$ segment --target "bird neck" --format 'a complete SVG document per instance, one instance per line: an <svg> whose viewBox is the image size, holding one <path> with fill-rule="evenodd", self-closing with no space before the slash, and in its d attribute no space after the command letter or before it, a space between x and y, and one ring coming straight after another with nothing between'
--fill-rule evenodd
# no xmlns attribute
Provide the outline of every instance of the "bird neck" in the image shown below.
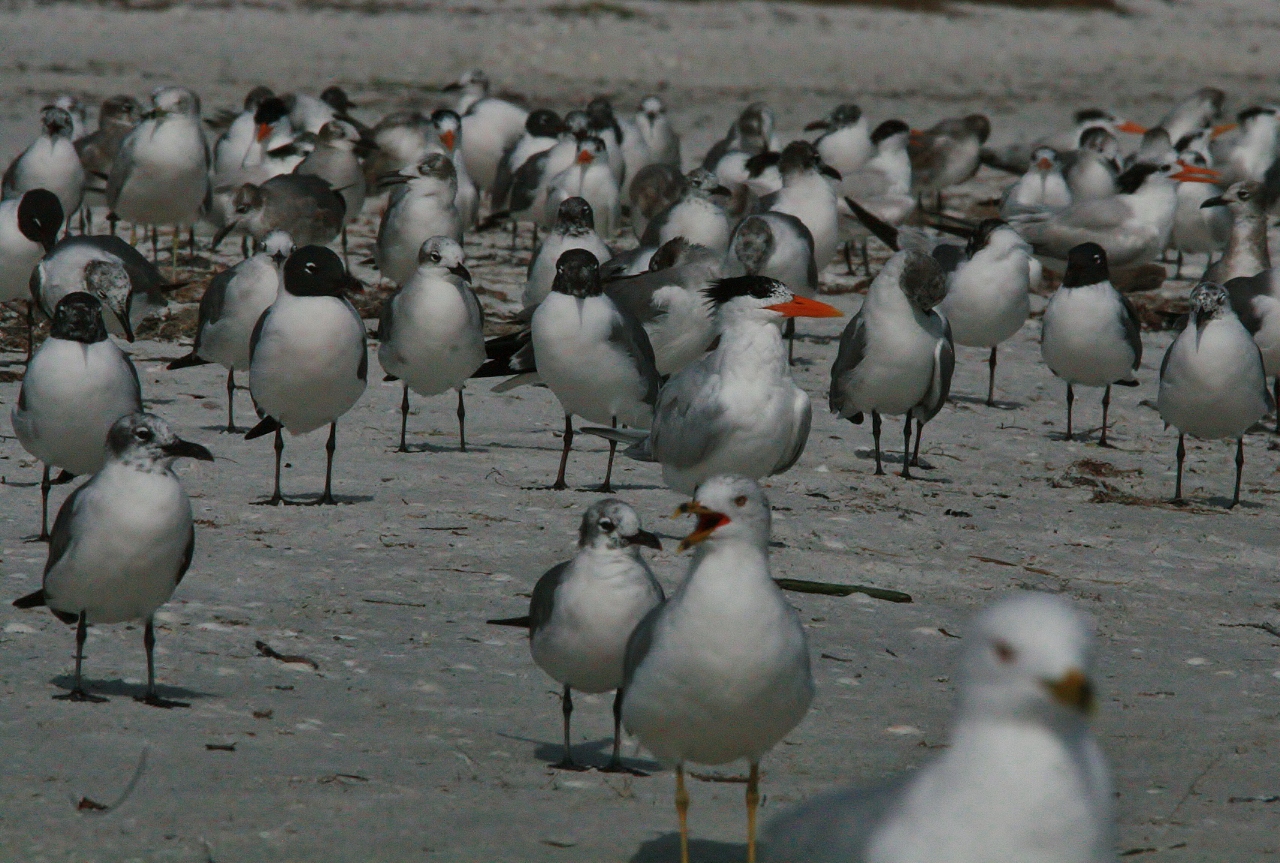
<svg viewBox="0 0 1280 863"><path fill-rule="evenodd" d="M1231 278L1251 276L1270 268L1266 220L1265 214L1249 208L1232 220L1232 228L1228 248L1224 256L1227 272L1221 281L1225 282Z"/></svg>
<svg viewBox="0 0 1280 863"><path fill-rule="evenodd" d="M752 317L747 313L731 313L720 320L720 345L717 351L721 359L721 368L727 373L737 372L752 375L780 375L788 369L786 351L783 345L780 328L773 322Z"/></svg>

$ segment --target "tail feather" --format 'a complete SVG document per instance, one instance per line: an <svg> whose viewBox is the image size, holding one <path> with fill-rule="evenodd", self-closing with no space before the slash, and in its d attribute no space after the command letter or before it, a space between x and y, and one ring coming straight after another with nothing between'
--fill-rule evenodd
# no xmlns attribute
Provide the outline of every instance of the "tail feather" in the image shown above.
<svg viewBox="0 0 1280 863"><path fill-rule="evenodd" d="M245 440L251 440L277 431L283 428L283 425L277 420L267 415L245 435Z"/></svg>
<svg viewBox="0 0 1280 863"><path fill-rule="evenodd" d="M650 434L648 430L632 429L620 429L616 428L587 426L580 429L582 433L589 434L627 445L622 454L636 461L652 462L656 461L650 447Z"/></svg>
<svg viewBox="0 0 1280 863"><path fill-rule="evenodd" d="M845 196L844 200L860 223L869 231L895 252L900 250L898 239L898 230L882 220L856 202L852 197Z"/></svg>

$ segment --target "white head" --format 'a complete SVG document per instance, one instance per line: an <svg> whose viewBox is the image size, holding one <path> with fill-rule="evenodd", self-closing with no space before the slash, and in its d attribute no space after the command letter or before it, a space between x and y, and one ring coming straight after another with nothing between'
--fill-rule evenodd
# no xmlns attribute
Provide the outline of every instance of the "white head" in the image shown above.
<svg viewBox="0 0 1280 863"><path fill-rule="evenodd" d="M704 544L711 548L723 542L745 542L766 550L770 535L771 519L769 503L762 489L753 479L735 475L719 475L704 480L695 491L693 500L681 505L677 510L677 515L693 514L699 518L694 531L684 538L678 548L682 551L695 545Z"/></svg>
<svg viewBox="0 0 1280 863"><path fill-rule="evenodd" d="M1014 719L1057 726L1081 723L1094 708L1094 695L1089 676L1093 633L1089 621L1064 600L1047 594L1030 593L1003 599L979 614L966 637L962 666L961 713L969 717Z"/></svg>
<svg viewBox="0 0 1280 863"><path fill-rule="evenodd" d="M666 112L665 106L659 97L652 95L648 95L639 103L639 112L647 118L651 124L656 123Z"/></svg>
<svg viewBox="0 0 1280 863"><path fill-rule="evenodd" d="M747 275L738 277L726 278L714 282L702 292L722 326L732 321L748 320L780 324L785 318L804 317L840 317L843 313L826 303L795 295L783 282L760 275Z"/></svg>
<svg viewBox="0 0 1280 863"><path fill-rule="evenodd" d="M186 88L176 86L160 87L152 92L153 113L159 117L171 114L178 115L200 115L200 102L198 96Z"/></svg>
<svg viewBox="0 0 1280 863"><path fill-rule="evenodd" d="M282 264L294 251L295 245L291 235L282 230L276 230L267 234L260 244L260 251L272 257L278 264Z"/></svg>
<svg viewBox="0 0 1280 863"><path fill-rule="evenodd" d="M425 241L419 251L418 259L420 268L446 270L470 283L470 275L464 265L465 254L461 246L451 238L443 236L434 236Z"/></svg>

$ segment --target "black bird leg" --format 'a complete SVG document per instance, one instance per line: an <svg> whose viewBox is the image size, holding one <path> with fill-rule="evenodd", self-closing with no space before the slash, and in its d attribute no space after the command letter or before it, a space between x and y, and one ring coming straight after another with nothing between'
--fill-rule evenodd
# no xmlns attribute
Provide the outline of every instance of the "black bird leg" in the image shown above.
<svg viewBox="0 0 1280 863"><path fill-rule="evenodd" d="M992 345L988 361L989 369L989 379L988 394L986 404L988 406L995 406L994 395L994 383L997 364L997 358L998 346Z"/></svg>
<svg viewBox="0 0 1280 863"><path fill-rule="evenodd" d="M566 683L563 688L562 699L563 732L564 738L564 755L561 761L550 766L556 769L579 771L588 769L577 764L572 760L570 745L571 738L570 733L570 724L573 707L570 688Z"/></svg>
<svg viewBox="0 0 1280 863"><path fill-rule="evenodd" d="M611 475L615 457L617 442L610 439L609 444L610 447L606 475L603 482L598 490L602 493L612 493L611 480ZM611 418L611 427L617 429L617 416Z"/></svg>
<svg viewBox="0 0 1280 863"><path fill-rule="evenodd" d="M1176 471L1175 493L1172 503L1182 503L1182 479L1183 469L1186 453L1184 440L1185 436L1180 431L1176 453L1177 466Z"/></svg>
<svg viewBox="0 0 1280 863"><path fill-rule="evenodd" d="M37 540L46 542L50 540L50 534L48 528L48 499L52 483L50 477L51 469L49 464L45 462L41 482L42 506L42 525L40 534Z"/></svg>
<svg viewBox="0 0 1280 863"><path fill-rule="evenodd" d="M237 432L234 422L234 396L235 388L234 369L229 369L226 386L228 402L228 422L226 432L233 434Z"/></svg>
<svg viewBox="0 0 1280 863"><path fill-rule="evenodd" d="M400 438L398 452L409 452L406 443L407 421L410 406L409 397L409 388L407 382L403 386L403 392L401 406L402 421L400 433Z"/></svg>
<svg viewBox="0 0 1280 863"><path fill-rule="evenodd" d="M464 401L463 387L460 385L457 391L458 395L457 408L456 413L459 426L460 451L466 453L467 449L465 435L465 421L466 413Z"/></svg>
<svg viewBox="0 0 1280 863"><path fill-rule="evenodd" d="M906 479L911 479L910 468L912 425L913 419L909 410L905 417L903 429L904 445L903 464L901 476Z"/></svg>
<svg viewBox="0 0 1280 863"><path fill-rule="evenodd" d="M876 466L875 475L880 476L884 475L882 464L880 444L881 426L881 418L877 410L871 411L872 419L872 426Z"/></svg>
<svg viewBox="0 0 1280 863"><path fill-rule="evenodd" d="M331 491L331 483L333 460L336 449L336 420L331 423L330 433L326 445L326 474L324 492L317 504L322 505L332 505L336 504Z"/></svg>
<svg viewBox="0 0 1280 863"><path fill-rule="evenodd" d="M144 647L146 654L148 681L145 694L141 697L135 697L135 700L148 705L167 709L177 707L190 707L189 703L163 699L157 695L155 685L154 660L155 638L153 620L148 616L144 630Z"/></svg>
<svg viewBox="0 0 1280 863"><path fill-rule="evenodd" d="M1229 508L1233 508L1240 503L1240 498L1242 478L1242 473L1244 462L1243 437L1237 438L1237 448L1235 461L1236 467L1236 474L1233 499Z"/></svg>
<svg viewBox="0 0 1280 863"><path fill-rule="evenodd" d="M77 702L103 703L109 701L104 697L91 695L83 688L81 671L84 652L84 646L87 635L87 613L82 610L79 615L77 624L74 681L72 691L61 695L53 696L55 700L65 700Z"/></svg>
<svg viewBox="0 0 1280 863"><path fill-rule="evenodd" d="M1099 446L1104 447L1109 446L1107 442L1107 434L1109 407L1111 399L1111 385L1106 385L1102 401L1103 414L1102 423L1102 428L1099 441Z"/></svg>
<svg viewBox="0 0 1280 863"><path fill-rule="evenodd" d="M284 444L282 428L277 428L275 432L275 440L274 444L275 458L274 481L274 489L272 497L266 502L270 505L277 505L285 502L281 492L281 467Z"/></svg>
<svg viewBox="0 0 1280 863"><path fill-rule="evenodd" d="M916 435L913 453L911 460L911 464L914 468L919 466L919 454L921 443L924 422L918 419L916 421Z"/></svg>
<svg viewBox="0 0 1280 863"><path fill-rule="evenodd" d="M563 441L563 448L557 477L551 488L555 490L562 490L568 488L565 479L565 472L574 434L571 415L566 414Z"/></svg>
<svg viewBox="0 0 1280 863"><path fill-rule="evenodd" d="M1073 411L1074 393L1072 384L1068 381L1066 398L1067 404L1067 419L1066 440L1073 440Z"/></svg>

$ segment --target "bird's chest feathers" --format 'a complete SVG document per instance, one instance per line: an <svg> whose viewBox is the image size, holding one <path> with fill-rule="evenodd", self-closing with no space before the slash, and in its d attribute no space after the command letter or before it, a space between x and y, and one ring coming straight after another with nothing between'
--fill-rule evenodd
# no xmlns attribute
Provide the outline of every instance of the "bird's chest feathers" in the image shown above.
<svg viewBox="0 0 1280 863"><path fill-rule="evenodd" d="M557 364L564 362L575 365L608 352L608 340L617 312L612 303L602 297L577 298L554 292L546 298L535 314L532 332L535 354L540 368L546 362Z"/></svg>
<svg viewBox="0 0 1280 863"><path fill-rule="evenodd" d="M721 346L718 352L716 373L721 377L720 398L731 411L742 413L753 413L769 409L782 397L790 407L794 388L787 363L785 347L778 329L774 324L753 322L725 328L721 334Z"/></svg>

